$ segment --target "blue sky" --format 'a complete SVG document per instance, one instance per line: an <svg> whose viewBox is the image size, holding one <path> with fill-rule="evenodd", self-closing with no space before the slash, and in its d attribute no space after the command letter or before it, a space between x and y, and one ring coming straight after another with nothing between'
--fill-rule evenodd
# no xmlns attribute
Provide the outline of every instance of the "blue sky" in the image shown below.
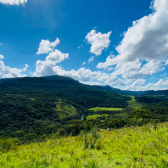
<svg viewBox="0 0 168 168"><path fill-rule="evenodd" d="M168 18L168 0L126 0L108 0L104 1L100 0L75 0L71 1L67 0L0 0L0 78L6 78L26 76L39 76L58 75L69 76L83 83L89 84L108 85L116 88L132 90L151 90L168 89Z"/></svg>

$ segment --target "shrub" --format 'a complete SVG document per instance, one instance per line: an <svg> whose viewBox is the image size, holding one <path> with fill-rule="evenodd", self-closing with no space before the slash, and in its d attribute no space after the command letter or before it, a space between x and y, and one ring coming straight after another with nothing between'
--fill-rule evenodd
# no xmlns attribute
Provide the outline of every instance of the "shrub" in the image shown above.
<svg viewBox="0 0 168 168"><path fill-rule="evenodd" d="M24 142L31 142L36 140L37 139L37 135L34 133L30 133L26 134L23 138Z"/></svg>
<svg viewBox="0 0 168 168"><path fill-rule="evenodd" d="M100 135L97 131L96 129L93 129L90 131L85 130L81 132L82 137L84 137L84 140L83 138L85 149L89 148L89 147L93 149L94 148L97 141L100 137Z"/></svg>
<svg viewBox="0 0 168 168"><path fill-rule="evenodd" d="M11 149L16 149L18 145L15 139L11 138L0 138L0 151L3 152L7 152Z"/></svg>

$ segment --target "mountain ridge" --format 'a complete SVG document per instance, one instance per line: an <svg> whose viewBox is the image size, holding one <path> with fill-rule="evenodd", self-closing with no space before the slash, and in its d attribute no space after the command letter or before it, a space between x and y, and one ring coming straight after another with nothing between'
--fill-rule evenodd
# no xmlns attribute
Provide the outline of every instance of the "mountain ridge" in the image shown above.
<svg viewBox="0 0 168 168"><path fill-rule="evenodd" d="M91 85L80 83L79 81L67 76L53 75L51 76L35 77L24 77L10 78L6 78L0 79L0 84L4 82L7 82L20 79L32 78L36 79L40 78L52 80L56 80L64 82L68 82L75 84L80 84L84 86L86 86L93 89L110 91L121 94L126 95L140 96L141 95L161 95L168 96L168 90L153 90L139 91L123 90L116 88L114 88L108 85Z"/></svg>
<svg viewBox="0 0 168 168"><path fill-rule="evenodd" d="M0 135L10 135L14 132L19 130L23 130L27 133L32 132L38 128L42 129L44 133L46 128L46 127L54 125L62 125L66 124L69 120L76 119L80 120L81 116L86 113L87 113L88 109L95 107L107 107L126 108L128 104L129 97L113 92L109 92L82 84L77 81L70 78L59 76L51 76L49 77L28 77L12 79L6 79L1 81L0 86Z"/></svg>

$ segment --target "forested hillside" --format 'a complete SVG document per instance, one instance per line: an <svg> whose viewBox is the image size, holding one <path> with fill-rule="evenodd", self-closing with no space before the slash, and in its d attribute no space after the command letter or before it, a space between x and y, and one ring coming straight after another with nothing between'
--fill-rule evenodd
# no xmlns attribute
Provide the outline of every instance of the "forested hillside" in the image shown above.
<svg viewBox="0 0 168 168"><path fill-rule="evenodd" d="M121 95L121 90L113 88L109 86L91 86L82 84L72 78L59 76L51 76L49 77L30 77L11 79L6 79L0 80L0 136L25 137L20 141L35 139L33 138L41 137L46 134L48 135L57 132L62 135L70 135L68 134L76 135L80 133L80 131L86 128L89 130L94 126L102 128L120 128L125 126L142 125L150 122L155 123L168 121L168 99L166 95L167 91L149 91L141 92L141 95L132 96L132 92L126 90L126 95ZM156 93L156 96L151 94ZM130 95L127 95L130 92Z"/></svg>
<svg viewBox="0 0 168 168"><path fill-rule="evenodd" d="M68 77L54 76L49 77L45 77L33 78L28 77L24 78L10 79L2 80L0 84L0 136L8 136L19 130L27 133L32 132L41 133L50 132L49 130L51 126L55 128L56 127L66 124L68 120L75 119L80 120L81 116L90 108L95 107L116 107L123 108L127 107L129 98L113 92L109 92L101 90L97 90L86 85L84 85Z"/></svg>

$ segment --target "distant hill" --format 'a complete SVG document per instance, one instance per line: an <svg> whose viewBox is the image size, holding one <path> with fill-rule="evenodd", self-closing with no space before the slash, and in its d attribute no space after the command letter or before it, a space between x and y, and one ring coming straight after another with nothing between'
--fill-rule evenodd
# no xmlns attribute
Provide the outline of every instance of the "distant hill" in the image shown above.
<svg viewBox="0 0 168 168"><path fill-rule="evenodd" d="M10 135L14 132L19 130L23 130L28 133L39 128L44 130L49 126L55 125L66 124L68 120L75 119L80 119L82 114L90 108L97 107L112 107L123 108L127 107L128 103L129 97L110 91L99 89L94 86L90 86L82 84L72 78L59 76L51 76L47 77L29 77L10 79L0 79L0 122L0 135Z"/></svg>
<svg viewBox="0 0 168 168"><path fill-rule="evenodd" d="M168 96L168 90L160 90L156 91L152 90L144 91L136 91L122 90L108 86L109 85L105 86L100 86L95 85L91 86L88 87L93 88L95 88L93 89L108 91L121 94L124 95L140 96L155 96L153 95L160 96Z"/></svg>
<svg viewBox="0 0 168 168"><path fill-rule="evenodd" d="M167 114L167 111L164 110L167 109L167 102L168 90L160 91L148 91L142 92L126 91L118 89L113 88L109 86L92 86L83 84L69 77L65 77L56 75L55 76L39 77L28 77L18 78L4 79L0 79L0 136L11 136L14 132L19 131L27 133L35 132L38 134L41 130L43 133L51 131L46 131L46 130L57 127L67 124L69 120L73 120L76 119L80 120L82 115L86 115L91 112L87 110L95 107L103 107L122 108L124 109L128 107L128 102L133 98L130 96L135 96L136 101L142 104L141 107L146 107L146 109L152 109L157 115L158 111L154 110L156 109L161 105L155 104L156 108L154 109L152 104L155 103L164 103L164 108L160 114Z"/></svg>

